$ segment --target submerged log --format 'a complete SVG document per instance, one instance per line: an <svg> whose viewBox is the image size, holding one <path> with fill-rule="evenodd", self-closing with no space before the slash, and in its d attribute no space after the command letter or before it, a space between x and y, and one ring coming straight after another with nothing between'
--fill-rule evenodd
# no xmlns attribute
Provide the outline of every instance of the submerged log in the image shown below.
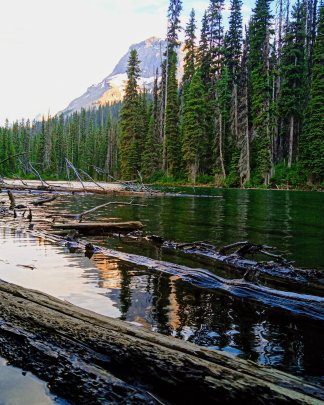
<svg viewBox="0 0 324 405"><path fill-rule="evenodd" d="M231 404L247 402L265 404L319 404L324 398L321 388L310 384L297 377L216 351L210 350L170 337L164 336L135 327L121 321L102 316L39 292L30 290L0 281L0 354L16 365L32 372L49 382L52 391L76 403L152 403L212 403Z"/></svg>
<svg viewBox="0 0 324 405"><path fill-rule="evenodd" d="M243 276L252 271L254 274L269 277L274 280L280 281L284 284L289 283L293 285L308 286L324 293L324 280L323 273L319 271L308 269L303 269L297 268L279 255L273 254L267 251L272 247L261 245L255 245L246 241L242 242L238 242L222 248L218 252L214 246L200 242L181 244L169 241L164 241L162 248L179 250L190 255L208 259L224 266L241 272ZM273 261L261 262L243 257L252 253L259 253L273 258ZM227 250L236 246L241 246L238 250L231 254L226 254Z"/></svg>
<svg viewBox="0 0 324 405"><path fill-rule="evenodd" d="M83 234L100 234L112 232L127 232L137 230L143 228L143 224L138 221L131 221L127 222L109 222L105 223L95 222L73 223L61 224L53 224L51 228L57 229L61 229L65 230L74 229Z"/></svg>
<svg viewBox="0 0 324 405"><path fill-rule="evenodd" d="M32 205L36 206L40 206L46 203L52 202L53 201L57 199L57 196L52 196L50 197L37 199L37 200L31 202Z"/></svg>

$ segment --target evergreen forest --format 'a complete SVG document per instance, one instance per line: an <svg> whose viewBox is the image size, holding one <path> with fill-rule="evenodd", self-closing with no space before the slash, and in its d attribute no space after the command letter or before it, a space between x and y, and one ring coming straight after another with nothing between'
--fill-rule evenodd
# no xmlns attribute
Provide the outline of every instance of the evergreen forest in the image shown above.
<svg viewBox="0 0 324 405"><path fill-rule="evenodd" d="M182 0L170 0L168 11L167 45L162 64L156 75L152 93L138 86L140 73L138 54L132 49L128 62L126 88L123 102L65 115L43 117L42 122L19 121L5 124L0 130L0 147L1 177L33 178L39 174L47 179L71 179L74 175L67 162L74 165L81 174L100 180L118 179L131 180L141 177L148 182L179 184L208 184L225 187L277 187L302 188L307 185L318 188L323 187L324 171L324 6L316 0L298 0L293 3L288 0L257 0L247 25L243 27L242 0L230 0L230 15L226 25L224 19L224 0L210 0L198 32L195 11L191 11L186 27L181 27ZM184 47L184 62L182 79L178 80L178 48ZM184 35L184 44L178 39L182 30Z"/></svg>

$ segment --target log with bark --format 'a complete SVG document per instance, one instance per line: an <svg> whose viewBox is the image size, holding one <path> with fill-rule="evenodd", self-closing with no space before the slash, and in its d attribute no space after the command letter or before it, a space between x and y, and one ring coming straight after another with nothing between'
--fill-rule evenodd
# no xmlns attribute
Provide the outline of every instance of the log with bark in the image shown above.
<svg viewBox="0 0 324 405"><path fill-rule="evenodd" d="M105 256L114 258L140 266L144 266L150 271L163 273L178 277L187 282L198 287L206 289L217 290L225 294L241 299L245 299L263 305L270 307L276 310L282 310L296 316L312 322L324 322L324 298L317 296L278 290L260 285L242 279L225 279L205 269L199 268L191 268L186 266L164 261L154 259L147 257L106 248L89 243L87 240L68 237L66 238L61 236L35 230L27 230L33 235L73 249L80 249L89 253L89 246L92 246L92 253L99 253Z"/></svg>
<svg viewBox="0 0 324 405"><path fill-rule="evenodd" d="M210 350L170 337L164 336L138 328L121 321L102 316L39 292L30 290L0 281L0 354L13 364L34 373L48 382L52 391L73 403L87 403L91 404L112 403L156 404L161 403L202 403L239 404L243 403L278 404L320 404L324 398L323 390L297 377L216 351Z"/></svg>
<svg viewBox="0 0 324 405"><path fill-rule="evenodd" d="M284 283L290 283L298 285L309 285L313 288L318 290L324 292L324 280L323 273L317 270L296 268L288 261L281 256L270 252L274 248L264 245L256 245L248 241L238 242L223 247L217 251L214 246L201 242L196 242L184 244L167 241L163 243L163 247L171 249L176 249L188 254L199 257L203 257L239 271L247 278L251 272L255 275L264 275L274 279L282 281ZM272 261L260 262L247 258L244 256L258 254L267 256L272 258ZM227 254L227 252L235 247L239 248L232 253Z"/></svg>

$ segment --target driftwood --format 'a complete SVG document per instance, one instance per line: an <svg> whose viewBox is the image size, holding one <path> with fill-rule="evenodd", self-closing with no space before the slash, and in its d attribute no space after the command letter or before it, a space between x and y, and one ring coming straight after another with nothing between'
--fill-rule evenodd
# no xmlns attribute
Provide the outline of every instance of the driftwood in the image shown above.
<svg viewBox="0 0 324 405"><path fill-rule="evenodd" d="M112 222L102 223L98 222L76 223L58 224L54 224L51 226L55 229L69 230L72 229L76 230L80 233L85 234L102 234L112 232L127 232L137 230L143 228L143 224L138 221L130 221L128 222Z"/></svg>
<svg viewBox="0 0 324 405"><path fill-rule="evenodd" d="M84 216L94 212L110 205L132 205L145 207L147 205L140 204L136 204L131 201L127 203L123 202L115 201L112 201L105 203L88 210L85 211L81 213L75 214L65 214L57 215L55 216L59 216L63 218L72 218L80 221L81 222Z"/></svg>
<svg viewBox="0 0 324 405"><path fill-rule="evenodd" d="M271 253L267 250L273 250L274 248L264 245L256 245L247 241L235 243L224 247L217 251L215 246L200 242L181 244L165 241L162 246L169 249L175 249L180 250L187 254L205 258L241 272L243 275L252 270L254 274L267 276L274 279L280 280L284 283L288 282L298 285L312 284L314 288L324 289L324 281L323 274L319 271L295 268L290 262L279 255ZM249 254L262 254L270 257L274 260L266 262L258 262L244 257ZM226 254L226 252L235 247L239 247L233 254Z"/></svg>
<svg viewBox="0 0 324 405"><path fill-rule="evenodd" d="M31 202L32 205L36 206L40 206L46 203L52 202L53 201L57 199L57 196L54 196L46 198L41 198Z"/></svg>
<svg viewBox="0 0 324 405"><path fill-rule="evenodd" d="M44 180L43 179L40 174L29 161L29 167L31 172L35 174L36 174L36 175L39 179L41 181L42 187L46 189L50 188L50 185Z"/></svg>
<svg viewBox="0 0 324 405"><path fill-rule="evenodd" d="M183 251L194 256L200 254L205 258L222 264L226 267L235 268L241 272L241 277L237 279L225 279L216 275L212 272L204 269L195 269L184 266L180 266L173 263L158 261L150 258L104 248L96 247L102 254L113 257L148 268L153 271L162 272L177 276L199 287L219 290L234 297L243 298L271 307L282 309L298 316L302 316L307 319L324 320L324 298L314 295L313 288L307 289L307 294L279 290L256 284L243 278L247 270L262 270L274 273L273 269L279 273L278 278L285 274L286 278L286 285L290 291L295 270L278 264L260 263L240 258L220 255L216 250L212 251L209 244L204 244L204 249L191 248L188 244L182 245ZM33 223L26 225L30 228L36 225L33 229L28 229L33 235L42 237L60 244L66 244L75 248L84 249L89 240L72 241L52 234L54 229L76 229L80 226L79 233L83 225L86 229L87 224L54 224L51 229L52 223L44 218L46 212L40 206L33 214ZM110 230L94 228L94 234L104 234L114 232L117 222L109 222ZM301 278L305 276L302 272L295 277L303 288L308 286L309 278L305 277L306 281L302 284ZM176 249L178 244L166 242L158 244L162 247ZM10 224L14 227L22 227L21 218L17 222L13 219ZM125 229L116 229L116 236L125 233ZM158 241L155 236L154 242Z"/></svg>
<svg viewBox="0 0 324 405"><path fill-rule="evenodd" d="M91 177L88 173L81 169L80 168L80 172L81 172L92 182L97 186L103 190L105 190L104 187L103 187Z"/></svg>
<svg viewBox="0 0 324 405"><path fill-rule="evenodd" d="M126 323L96 314L44 294L0 281L0 354L6 358L13 364L31 371L50 383L50 387L53 392L75 403L122 403L147 404L170 403L178 404L187 403L203 403L238 404L242 403L279 404L320 404L324 399L323 390L319 387L312 385L297 377L216 351L209 350L174 338L164 336L140 329Z"/></svg>
<svg viewBox="0 0 324 405"><path fill-rule="evenodd" d="M9 209L14 209L16 205L16 203L14 195L9 189L7 192L10 202L10 206Z"/></svg>
<svg viewBox="0 0 324 405"><path fill-rule="evenodd" d="M71 168L80 182L85 192L86 190L86 188L77 169L75 167L66 157L65 159L67 167L67 168Z"/></svg>
<svg viewBox="0 0 324 405"><path fill-rule="evenodd" d="M0 165L15 157L16 157L20 156L25 155L29 152L21 152L23 153L19 153L17 154L11 155L7 157L1 161L0 160Z"/></svg>

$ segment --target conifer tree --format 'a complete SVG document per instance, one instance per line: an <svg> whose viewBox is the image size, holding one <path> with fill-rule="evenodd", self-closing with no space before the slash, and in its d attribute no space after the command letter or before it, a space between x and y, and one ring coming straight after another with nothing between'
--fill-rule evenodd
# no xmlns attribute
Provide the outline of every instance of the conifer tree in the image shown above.
<svg viewBox="0 0 324 405"><path fill-rule="evenodd" d="M130 179L137 175L137 172L140 168L140 163L139 144L141 141L141 133L139 133L139 106L138 83L138 79L140 75L139 61L137 52L134 48L130 54L128 62L127 74L128 78L125 93L124 100L121 112L121 117L120 124L121 128L120 145L120 165L121 177L124 179Z"/></svg>
<svg viewBox="0 0 324 405"><path fill-rule="evenodd" d="M207 148L205 131L206 127L205 118L206 111L205 104L205 90L201 78L201 73L200 69L197 69L189 85L187 94L184 101L183 121L182 130L182 150L185 167L188 177L191 182L195 183L198 172L200 168L201 159L203 155L204 148Z"/></svg>
<svg viewBox="0 0 324 405"><path fill-rule="evenodd" d="M269 183L272 171L272 156L271 143L270 120L270 110L271 94L269 57L270 53L270 43L272 16L270 10L270 0L257 0L255 8L251 20L249 36L250 41L249 64L249 69L251 77L251 111L253 128L252 133L253 158L252 162L254 173L258 182L262 182L267 185Z"/></svg>
<svg viewBox="0 0 324 405"><path fill-rule="evenodd" d="M305 28L306 18L305 7L303 3L299 1L293 6L292 17L290 22L283 42L281 62L281 88L279 102L279 114L283 122L283 133L280 135L285 137L288 151L288 167L292 167L291 166L296 157L297 151L297 144L302 123L302 119L305 102L306 65L305 56Z"/></svg>
<svg viewBox="0 0 324 405"><path fill-rule="evenodd" d="M229 19L229 28L225 39L226 55L226 59L225 61L228 68L230 90L231 92L231 133L233 137L233 141L238 142L238 85L240 74L240 66L242 51L242 15L241 10L242 4L241 0L231 0L231 13Z"/></svg>
<svg viewBox="0 0 324 405"><path fill-rule="evenodd" d="M249 42L248 33L246 35L243 48L240 73L238 88L239 89L238 96L238 147L239 151L238 172L240 180L240 185L242 186L251 179L251 171L250 166L251 162L250 141L250 115L249 108L250 104L249 99L249 83L248 60L248 50Z"/></svg>
<svg viewBox="0 0 324 405"><path fill-rule="evenodd" d="M305 116L305 121L301 141L300 161L303 168L306 172L311 183L323 181L324 179L324 113L324 7L321 7L317 34L314 47L311 86L309 104Z"/></svg>
<svg viewBox="0 0 324 405"><path fill-rule="evenodd" d="M209 49L208 28L208 17L207 10L204 14L202 21L202 25L199 44L198 53L198 62L200 67L202 78L203 83L207 91L207 89L210 83L210 71L211 61Z"/></svg>
<svg viewBox="0 0 324 405"><path fill-rule="evenodd" d="M195 32L196 30L195 12L193 8L190 14L190 18L185 30L185 43L184 50L185 54L184 59L184 72L183 76L182 81L184 87L190 82L195 72L196 56L196 44L195 46L196 36Z"/></svg>
<svg viewBox="0 0 324 405"><path fill-rule="evenodd" d="M182 0L170 0L168 12L167 52L166 55L166 88L165 101L164 124L163 151L163 169L169 174L173 176L178 175L180 168L180 162L181 158L180 153L179 109L178 85L177 78L177 49L179 45L178 34L181 28L180 25L180 15L182 8Z"/></svg>
<svg viewBox="0 0 324 405"><path fill-rule="evenodd" d="M157 70L154 82L153 95L153 101L151 105L150 112L149 124L145 142L142 160L142 172L145 177L150 177L161 168L161 154L162 150L161 146L159 128L159 107L158 84L158 72Z"/></svg>

